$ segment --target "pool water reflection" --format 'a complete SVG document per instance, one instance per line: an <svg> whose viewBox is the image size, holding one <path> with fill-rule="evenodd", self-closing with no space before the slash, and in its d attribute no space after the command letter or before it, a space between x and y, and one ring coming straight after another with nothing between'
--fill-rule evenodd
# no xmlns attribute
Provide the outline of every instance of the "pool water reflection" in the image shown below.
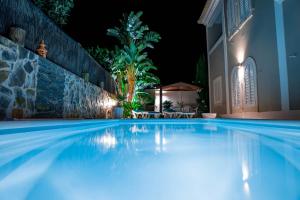
<svg viewBox="0 0 300 200"><path fill-rule="evenodd" d="M0 199L90 199L113 200L196 200L202 199L217 200L300 200L300 142L299 129L287 129L256 126L226 124L201 121L196 123L124 123L119 125L115 124L106 128L94 125L53 130L46 130L6 135L0 135Z"/></svg>

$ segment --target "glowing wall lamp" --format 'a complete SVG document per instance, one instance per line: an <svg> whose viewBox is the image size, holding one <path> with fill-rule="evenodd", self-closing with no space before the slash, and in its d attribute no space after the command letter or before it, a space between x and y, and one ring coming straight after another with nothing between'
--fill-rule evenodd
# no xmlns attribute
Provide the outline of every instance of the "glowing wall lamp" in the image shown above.
<svg viewBox="0 0 300 200"><path fill-rule="evenodd" d="M243 64L245 56L245 52L243 48L240 48L238 51L237 56L237 60L239 64L238 65L238 78L240 82L243 82L244 80L244 76L245 70Z"/></svg>
<svg viewBox="0 0 300 200"><path fill-rule="evenodd" d="M241 64L239 64L238 69L238 78L240 82L244 82L244 78L245 70L244 66Z"/></svg>
<svg viewBox="0 0 300 200"><path fill-rule="evenodd" d="M240 49L237 54L237 60L239 64L240 62L240 64L244 62L245 54L244 50Z"/></svg>

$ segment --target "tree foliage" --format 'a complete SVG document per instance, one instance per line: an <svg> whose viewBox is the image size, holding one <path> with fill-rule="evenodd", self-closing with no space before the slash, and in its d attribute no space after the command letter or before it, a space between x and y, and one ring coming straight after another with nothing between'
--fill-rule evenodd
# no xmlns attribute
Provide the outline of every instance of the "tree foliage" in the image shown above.
<svg viewBox="0 0 300 200"><path fill-rule="evenodd" d="M33 0L34 3L50 17L53 21L59 25L63 25L67 24L68 20L68 18L70 15L72 8L73 10L74 4L74 0Z"/></svg>
<svg viewBox="0 0 300 200"><path fill-rule="evenodd" d="M209 86L208 85L208 71L206 63L205 56L202 54L199 59L196 66L196 73L195 82L199 85L203 87Z"/></svg>
<svg viewBox="0 0 300 200"><path fill-rule="evenodd" d="M168 100L165 100L163 103L163 109L167 111L168 110L172 108L173 106L173 102Z"/></svg>
<svg viewBox="0 0 300 200"><path fill-rule="evenodd" d="M124 14L122 19L119 21L119 25L107 30L107 35L116 38L119 44L112 50L96 47L88 49L91 54L101 65L110 70L115 81L120 99L134 105L141 101L141 98L146 98L145 88L151 87L159 83L159 78L151 72L158 69L148 55L148 49L154 49L154 44L159 42L161 38L159 34L150 30L148 26L143 24L141 20L142 12L131 12L128 14ZM129 107L126 102L126 107ZM131 106L132 108L137 106Z"/></svg>
<svg viewBox="0 0 300 200"><path fill-rule="evenodd" d="M110 71L110 67L112 63L112 59L114 56L109 54L112 54L113 52L105 48L102 48L98 46L94 46L96 47L91 47L87 49L88 53L103 67L107 70Z"/></svg>
<svg viewBox="0 0 300 200"><path fill-rule="evenodd" d="M209 110L209 101L208 82L208 69L206 63L205 56L202 54L200 57L196 66L196 75L195 80L196 84L200 86L201 88L202 89L198 92L198 96L197 103L198 109L197 109L199 113L208 112Z"/></svg>
<svg viewBox="0 0 300 200"><path fill-rule="evenodd" d="M136 13L131 11L129 14L124 14L120 22L119 26L112 28L107 30L107 35L111 36L117 39L122 47L119 61L121 70L125 70L125 74L128 87L127 101L129 102L136 101L139 93L143 91L146 87L150 87L155 84L159 83L159 79L149 71L158 69L153 64L152 60L148 57L147 48L154 48L154 43L158 43L161 38L159 34L153 31L151 31L147 25L144 25L140 18L144 14L141 11Z"/></svg>

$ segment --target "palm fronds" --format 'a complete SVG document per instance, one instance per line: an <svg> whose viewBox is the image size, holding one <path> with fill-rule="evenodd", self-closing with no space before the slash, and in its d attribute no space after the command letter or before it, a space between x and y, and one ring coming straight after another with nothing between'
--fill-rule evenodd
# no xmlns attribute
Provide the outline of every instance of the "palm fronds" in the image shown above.
<svg viewBox="0 0 300 200"><path fill-rule="evenodd" d="M120 96L127 99L128 102L133 102L140 98L144 88L155 86L155 84L159 83L159 78L150 72L158 69L153 63L153 62L148 56L148 49L153 49L155 43L158 43L161 39L160 35L156 32L150 31L149 27L142 22L141 19L143 12L136 12L131 12L128 14L124 14L118 26L111 28L107 30L107 35L116 38L120 44L120 45L111 51L99 48L89 50L90 53L103 65L110 70L117 84L117 90Z"/></svg>

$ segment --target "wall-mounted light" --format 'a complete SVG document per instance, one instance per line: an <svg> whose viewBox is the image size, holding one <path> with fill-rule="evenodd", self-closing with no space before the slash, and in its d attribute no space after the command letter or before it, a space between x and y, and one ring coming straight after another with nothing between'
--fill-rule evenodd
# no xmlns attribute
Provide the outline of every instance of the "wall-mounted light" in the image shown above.
<svg viewBox="0 0 300 200"><path fill-rule="evenodd" d="M109 109L117 105L118 102L115 100L111 98L108 98L108 99L104 101L104 106L103 104L104 108Z"/></svg>
<svg viewBox="0 0 300 200"><path fill-rule="evenodd" d="M238 77L240 82L243 82L244 81L244 77L245 69L243 65L241 64L239 64L238 69Z"/></svg>
<svg viewBox="0 0 300 200"><path fill-rule="evenodd" d="M244 79L244 67L243 65L245 57L245 48L242 47L244 46L240 46L238 49L236 56L236 57L238 64L238 77L240 82L242 82Z"/></svg>
<svg viewBox="0 0 300 200"><path fill-rule="evenodd" d="M243 63L244 62L245 54L244 50L243 49L239 49L241 50L238 50L237 55L237 59L238 63Z"/></svg>

